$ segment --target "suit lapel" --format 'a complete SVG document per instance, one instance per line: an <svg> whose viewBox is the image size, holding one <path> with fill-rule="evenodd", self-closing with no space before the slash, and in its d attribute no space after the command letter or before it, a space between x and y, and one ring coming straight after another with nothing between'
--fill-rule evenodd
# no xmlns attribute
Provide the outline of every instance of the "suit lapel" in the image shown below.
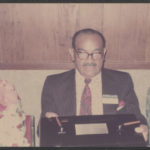
<svg viewBox="0 0 150 150"><path fill-rule="evenodd" d="M113 88L111 82L112 84L112 80L110 79L108 74L107 74L105 69L102 69L102 75L101 73L102 77L102 95L113 94Z"/></svg>
<svg viewBox="0 0 150 150"><path fill-rule="evenodd" d="M105 114L112 114L116 113L116 109L118 105L115 101L116 98L113 97L118 96L114 86L114 82L109 73L106 73L109 71L103 68L102 71L102 93L103 103L104 101L103 106L104 115ZM104 97L105 95L105 99ZM114 102L113 100L114 98Z"/></svg>
<svg viewBox="0 0 150 150"><path fill-rule="evenodd" d="M68 77L70 79L66 80L67 82L65 83L67 88L65 89L68 90L64 93L66 93L65 99L66 97L66 102L68 103L69 111L67 111L67 114L70 115L76 115L76 97L75 82L75 71L74 69L69 72L70 73Z"/></svg>
<svg viewBox="0 0 150 150"><path fill-rule="evenodd" d="M69 83L71 83L70 86L70 96L72 100L72 115L76 115L76 94L75 81L75 70L73 70L73 73L71 81L73 81Z"/></svg>

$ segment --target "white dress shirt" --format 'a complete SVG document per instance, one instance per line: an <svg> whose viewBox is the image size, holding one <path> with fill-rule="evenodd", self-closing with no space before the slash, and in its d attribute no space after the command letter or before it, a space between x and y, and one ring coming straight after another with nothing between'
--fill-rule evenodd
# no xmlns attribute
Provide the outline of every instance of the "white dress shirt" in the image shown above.
<svg viewBox="0 0 150 150"><path fill-rule="evenodd" d="M92 104L91 102L92 106L92 115L102 115L103 113L102 96L102 86L101 77L101 73L99 73L99 74L92 78L90 84L89 82L90 91L91 89ZM76 112L77 114L75 115L81 115L79 114L80 112L80 105L82 93L84 89L85 85L85 81L84 83L85 78L81 75L80 74L77 69L75 73L76 87L76 110L77 108Z"/></svg>

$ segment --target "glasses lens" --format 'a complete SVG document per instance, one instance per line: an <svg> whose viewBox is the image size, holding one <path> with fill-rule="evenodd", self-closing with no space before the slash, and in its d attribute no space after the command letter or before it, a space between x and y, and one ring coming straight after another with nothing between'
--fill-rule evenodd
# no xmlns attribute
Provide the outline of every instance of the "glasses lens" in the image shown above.
<svg viewBox="0 0 150 150"><path fill-rule="evenodd" d="M88 55L87 53L78 53L80 59L87 59Z"/></svg>
<svg viewBox="0 0 150 150"><path fill-rule="evenodd" d="M97 59L101 58L102 54L100 53L93 53L93 59Z"/></svg>

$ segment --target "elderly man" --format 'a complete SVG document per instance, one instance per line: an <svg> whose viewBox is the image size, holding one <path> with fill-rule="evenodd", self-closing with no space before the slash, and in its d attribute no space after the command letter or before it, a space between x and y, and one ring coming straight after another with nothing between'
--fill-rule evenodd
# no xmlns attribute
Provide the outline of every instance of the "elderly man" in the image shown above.
<svg viewBox="0 0 150 150"><path fill-rule="evenodd" d="M75 65L75 69L62 73L55 75L48 76L46 80L43 88L42 97L42 116L49 118L58 116L83 115L92 115L115 114L127 114L131 113L136 115L137 119L139 119L141 123L140 127L134 129L139 133L143 133L146 142L148 138L148 131L145 119L141 113L139 108L139 104L134 90L132 81L130 76L128 73L106 69L103 66L104 59L106 52L105 44L105 40L102 34L96 30L90 29L84 29L75 33L72 40L72 47L69 52Z"/></svg>

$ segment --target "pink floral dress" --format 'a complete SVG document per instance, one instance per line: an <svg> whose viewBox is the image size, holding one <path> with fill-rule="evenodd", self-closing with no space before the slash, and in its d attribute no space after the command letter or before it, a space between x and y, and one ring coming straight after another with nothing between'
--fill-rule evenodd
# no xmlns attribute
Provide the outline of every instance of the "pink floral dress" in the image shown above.
<svg viewBox="0 0 150 150"><path fill-rule="evenodd" d="M0 145L1 147L5 146L30 146L27 139L26 140L25 133L26 129L25 124L25 114L22 109L21 102L21 101L16 91L14 86L9 83L5 80L0 80Z"/></svg>

